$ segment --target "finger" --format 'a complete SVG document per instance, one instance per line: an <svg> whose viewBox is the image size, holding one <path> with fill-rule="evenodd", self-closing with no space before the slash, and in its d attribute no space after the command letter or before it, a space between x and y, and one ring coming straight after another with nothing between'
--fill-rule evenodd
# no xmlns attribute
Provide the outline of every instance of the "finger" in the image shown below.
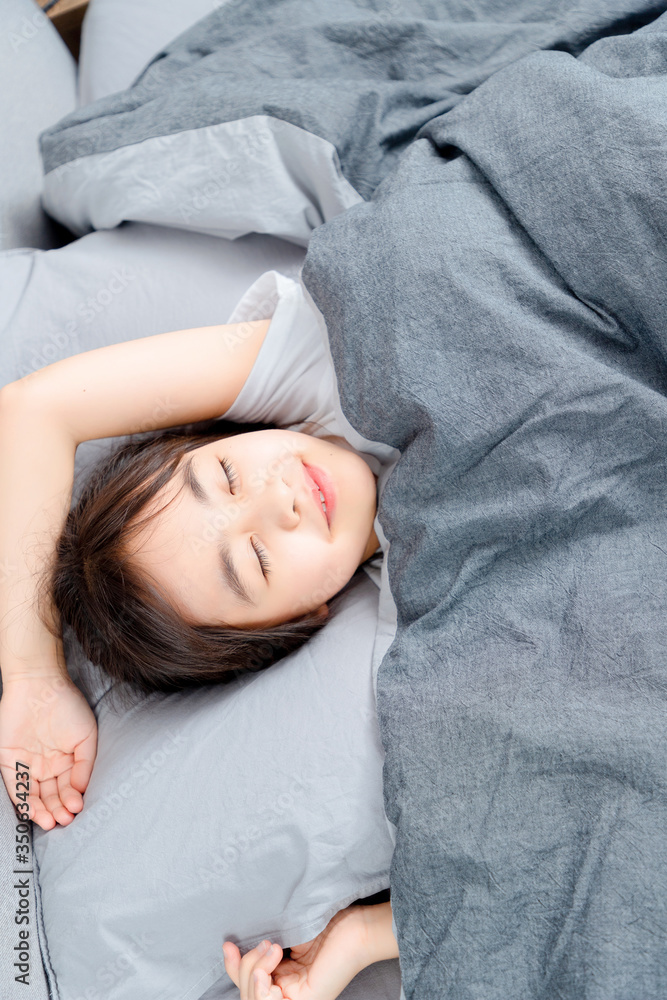
<svg viewBox="0 0 667 1000"><path fill-rule="evenodd" d="M50 778L40 782L40 796L45 809L51 813L55 821L62 825L66 825L71 822L74 817L65 807L61 801L58 789L58 784L56 778Z"/></svg>
<svg viewBox="0 0 667 1000"><path fill-rule="evenodd" d="M239 987L239 969L241 957L238 947L232 941L223 941L223 950L225 969L228 975L237 987Z"/></svg>
<svg viewBox="0 0 667 1000"><path fill-rule="evenodd" d="M281 959L282 955L282 949L277 945L273 945L269 942L269 946L268 950L262 952L261 956L253 964L248 983L248 996L249 1000L256 1000L259 995L258 989L259 989L258 983L255 979L255 975L259 973L259 982L263 989L263 996L271 996L271 989L272 983L271 974Z"/></svg>
<svg viewBox="0 0 667 1000"><path fill-rule="evenodd" d="M252 989L251 978L254 968L265 954L270 943L266 939L249 951L241 958L239 970L239 987L241 996L241 1000L251 1000L252 995L251 990Z"/></svg>
<svg viewBox="0 0 667 1000"><path fill-rule="evenodd" d="M282 1000L283 996L281 988L277 985L273 984L271 975L264 969L256 967L251 980L253 989L252 1000Z"/></svg>
<svg viewBox="0 0 667 1000"><path fill-rule="evenodd" d="M92 772L97 750L97 727L95 726L91 734L74 748L74 763L70 780L72 787L82 793L86 790Z"/></svg>
<svg viewBox="0 0 667 1000"><path fill-rule="evenodd" d="M20 805L23 806L22 800L17 797L18 790L17 783L17 777L15 768L5 765L0 765L0 772L9 796L12 802L16 806ZM30 802L30 795L27 801ZM21 791L25 790L23 787Z"/></svg>
<svg viewBox="0 0 667 1000"><path fill-rule="evenodd" d="M57 825L56 821L52 815L44 806L41 800L34 800L31 795L30 802L31 808L29 818L34 824L46 831L52 829Z"/></svg>
<svg viewBox="0 0 667 1000"><path fill-rule="evenodd" d="M30 793L27 801L29 806L29 814L28 818L34 823L46 831L55 828L56 821L50 812L45 806L41 798L41 789L40 782L35 779L31 779L30 784ZM22 811L19 815L23 815Z"/></svg>
<svg viewBox="0 0 667 1000"><path fill-rule="evenodd" d="M83 797L79 791L72 787L71 782L72 769L69 769L57 776L57 785L60 801L70 813L79 813L83 807Z"/></svg>
<svg viewBox="0 0 667 1000"><path fill-rule="evenodd" d="M276 944L271 951L263 950L263 946L271 943L265 940L241 958L240 950L233 942L226 940L223 944L223 952L226 972L230 978L240 990L241 996L244 1000L249 996L248 991L250 979L250 971L248 967L250 963L254 966L260 961L265 969L272 971L282 958L282 949ZM282 997L282 993L280 990L275 996Z"/></svg>
<svg viewBox="0 0 667 1000"><path fill-rule="evenodd" d="M253 972L251 979L250 988L251 989L250 1000L266 1000L266 997L270 996L271 983L271 979L268 973L263 969L256 967Z"/></svg>
<svg viewBox="0 0 667 1000"><path fill-rule="evenodd" d="M18 798L18 792L15 769L2 764L0 771L10 799L17 810L17 816L22 820L32 821L45 830L52 829L56 824L51 814L45 808L41 800L39 790L39 783L35 778L30 779L28 796L25 801ZM26 813L26 804L28 808Z"/></svg>

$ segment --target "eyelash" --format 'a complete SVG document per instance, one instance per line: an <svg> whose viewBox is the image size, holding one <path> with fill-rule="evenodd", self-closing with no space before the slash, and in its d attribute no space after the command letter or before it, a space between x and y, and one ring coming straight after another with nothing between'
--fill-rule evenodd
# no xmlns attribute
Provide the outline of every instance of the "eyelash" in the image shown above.
<svg viewBox="0 0 667 1000"><path fill-rule="evenodd" d="M267 558L265 549L257 542L253 541L253 549L258 557L263 574L267 578L270 574L271 570ZM220 463L229 482L230 488L233 494L234 487L238 484L238 477L233 467L226 458L221 458Z"/></svg>
<svg viewBox="0 0 667 1000"><path fill-rule="evenodd" d="M266 552L259 542L256 542L252 544L258 556L264 577L269 577L271 571L266 556Z"/></svg>
<svg viewBox="0 0 667 1000"><path fill-rule="evenodd" d="M233 493L233 488L238 484L238 478L233 467L225 457L219 460L222 467L229 482L230 488Z"/></svg>

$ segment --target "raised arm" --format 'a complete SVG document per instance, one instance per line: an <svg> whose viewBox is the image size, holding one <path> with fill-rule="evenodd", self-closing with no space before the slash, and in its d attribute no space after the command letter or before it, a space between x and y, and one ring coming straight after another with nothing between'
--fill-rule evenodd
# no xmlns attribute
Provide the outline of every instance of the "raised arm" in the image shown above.
<svg viewBox="0 0 667 1000"><path fill-rule="evenodd" d="M68 678L61 640L53 637L42 622L37 610L38 588L71 504L76 446L83 441L156 429L218 416L230 408L248 376L269 327L269 320L166 333L101 348L58 361L0 390L0 666L4 691L0 706L0 768L13 803L18 803L15 762L28 763L31 777L30 818L48 830L57 822L67 824L83 806L82 793L88 784L96 750L96 722L84 698ZM59 629L55 610L49 603L42 610Z"/></svg>
<svg viewBox="0 0 667 1000"><path fill-rule="evenodd" d="M20 393L30 407L39 410L47 419L57 421L77 444L87 440L131 434L209 419L227 411L234 402L250 372L270 325L268 320L228 324L171 332L120 343L75 355L40 369L6 387L15 397Z"/></svg>

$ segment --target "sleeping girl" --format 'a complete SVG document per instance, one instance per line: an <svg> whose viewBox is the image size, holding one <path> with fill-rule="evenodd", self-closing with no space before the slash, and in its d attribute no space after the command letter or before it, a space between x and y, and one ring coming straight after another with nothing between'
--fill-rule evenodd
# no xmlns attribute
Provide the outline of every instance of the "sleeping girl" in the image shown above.
<svg viewBox="0 0 667 1000"><path fill-rule="evenodd" d="M322 344L305 364L298 356L299 334L286 335L277 310L272 319L252 318L270 286L279 283L284 301L294 284L270 271L251 288L228 324L167 333L108 346L63 359L2 388L0 396L0 540L0 662L4 692L0 701L0 766L11 800L19 806L14 779L17 759L30 767L29 817L45 830L70 823L81 809L96 755L97 729L92 709L67 674L62 638L63 624L71 626L87 657L116 681L140 692L168 691L228 680L244 670L263 668L295 649L324 626L330 613L328 603L380 549L376 532L377 480L372 457L356 451L327 418L327 407L303 406L309 419L300 425L268 426L262 406L272 405L271 414L284 415L272 394L293 392L310 378L322 400ZM388 904L343 909L314 941L294 947L286 961L279 946L262 953L260 945L242 957L234 943L226 942L224 964L244 1000L256 997L335 997L363 966L398 954ZM71 511L76 448L83 441L138 434L96 466ZM246 397L260 352L264 361L276 360L262 401L254 424L215 426L216 417L233 422L241 392L246 391L243 413L256 416Z"/></svg>

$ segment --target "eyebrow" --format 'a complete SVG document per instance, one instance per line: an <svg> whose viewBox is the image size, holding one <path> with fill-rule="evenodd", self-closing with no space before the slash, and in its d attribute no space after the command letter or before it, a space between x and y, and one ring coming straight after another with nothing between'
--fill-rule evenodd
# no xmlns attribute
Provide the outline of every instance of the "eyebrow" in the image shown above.
<svg viewBox="0 0 667 1000"><path fill-rule="evenodd" d="M232 558L229 543L224 539L217 548L223 577L226 581L228 586L241 602L252 607L257 607L256 603L251 597L240 578L238 571ZM183 471L183 481L197 502L206 508L213 508L214 506L192 467L193 457L191 456L185 460Z"/></svg>

